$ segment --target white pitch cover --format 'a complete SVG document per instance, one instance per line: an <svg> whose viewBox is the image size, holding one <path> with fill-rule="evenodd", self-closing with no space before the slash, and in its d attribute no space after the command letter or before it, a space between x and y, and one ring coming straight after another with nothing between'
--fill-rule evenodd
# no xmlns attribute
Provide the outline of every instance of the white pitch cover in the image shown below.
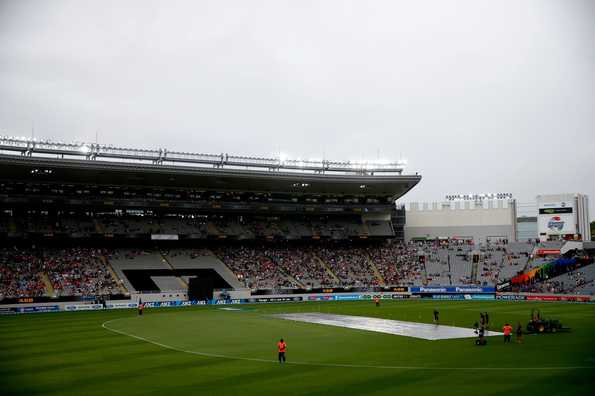
<svg viewBox="0 0 595 396"><path fill-rule="evenodd" d="M477 337L473 329L442 325L420 323L356 316L318 313L294 313L290 314L279 314L275 316L283 319L311 323L328 325L361 330L371 331L402 336L418 338L428 340L434 340L464 338L470 338ZM486 331L485 336L492 336L502 335L502 333L490 331Z"/></svg>

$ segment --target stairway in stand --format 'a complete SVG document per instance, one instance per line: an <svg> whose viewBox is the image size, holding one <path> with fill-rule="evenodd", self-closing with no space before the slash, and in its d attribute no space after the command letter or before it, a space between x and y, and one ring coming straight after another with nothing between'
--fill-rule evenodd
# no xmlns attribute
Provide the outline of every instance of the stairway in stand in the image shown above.
<svg viewBox="0 0 595 396"><path fill-rule="evenodd" d="M340 284L340 280L337 276L328 265L327 263L326 263L321 259L317 256L313 254L313 258L320 264L333 279L337 284Z"/></svg>
<svg viewBox="0 0 595 396"><path fill-rule="evenodd" d="M113 268L105 256L100 256L99 259L106 267L110 273L112 277L116 282L117 283L122 294L127 294L128 292L122 281L117 275Z"/></svg>
<svg viewBox="0 0 595 396"><path fill-rule="evenodd" d="M51 282L47 273L43 272L38 274L40 275L41 280L45 286L47 296L54 296L55 290L54 292L53 286Z"/></svg>
<svg viewBox="0 0 595 396"><path fill-rule="evenodd" d="M163 262L167 264L171 270L175 270L175 269L169 260L166 256L166 255L161 252L160 252ZM188 290L188 283L181 277L176 277L177 279L180 283L182 287L182 290Z"/></svg>
<svg viewBox="0 0 595 396"><path fill-rule="evenodd" d="M382 276L377 267L373 261L369 256L366 256L368 262L371 268L374 275L378 281L380 286L385 286L385 281Z"/></svg>

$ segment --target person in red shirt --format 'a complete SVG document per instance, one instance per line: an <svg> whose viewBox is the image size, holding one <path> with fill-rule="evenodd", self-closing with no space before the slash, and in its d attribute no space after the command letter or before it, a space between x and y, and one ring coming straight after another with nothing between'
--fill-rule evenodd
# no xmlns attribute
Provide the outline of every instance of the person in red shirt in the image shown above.
<svg viewBox="0 0 595 396"><path fill-rule="evenodd" d="M286 359L285 354L287 345L283 339L279 339L281 340L277 343L278 351L278 355L279 363L285 363Z"/></svg>
<svg viewBox="0 0 595 396"><path fill-rule="evenodd" d="M506 343L510 343L511 341L511 334L513 330L512 326L510 324L506 323L503 328L504 338L504 342Z"/></svg>

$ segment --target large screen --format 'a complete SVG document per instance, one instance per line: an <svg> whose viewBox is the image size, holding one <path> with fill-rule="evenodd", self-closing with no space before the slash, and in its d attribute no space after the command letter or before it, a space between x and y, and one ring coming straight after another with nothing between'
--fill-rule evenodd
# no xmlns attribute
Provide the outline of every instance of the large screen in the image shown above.
<svg viewBox="0 0 595 396"><path fill-rule="evenodd" d="M555 234L559 235L574 234L576 233L576 221L573 201L562 201L556 202L541 203L538 208L539 212L538 219L538 231L540 235L544 234L549 235Z"/></svg>

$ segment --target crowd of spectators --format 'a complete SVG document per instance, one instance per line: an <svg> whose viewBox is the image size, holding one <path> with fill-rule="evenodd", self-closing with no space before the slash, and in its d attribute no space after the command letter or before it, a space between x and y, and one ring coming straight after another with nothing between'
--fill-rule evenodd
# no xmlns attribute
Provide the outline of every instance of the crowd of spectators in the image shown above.
<svg viewBox="0 0 595 396"><path fill-rule="evenodd" d="M578 270L573 270L561 276L539 282L529 283L520 287L520 291L536 293L570 293L579 288L594 281L587 277L584 271Z"/></svg>
<svg viewBox="0 0 595 396"><path fill-rule="evenodd" d="M475 246L465 241L389 243L363 246L340 244L320 244L307 247L276 247L272 245L252 246L233 246L219 247L214 253L221 258L248 288L301 287L323 287L327 286L360 287L377 286L383 281L386 286L406 286L435 284L460 284L493 285L499 278L500 271L505 267L514 267L519 265L519 255L507 251L505 244L482 246ZM480 252L480 261L475 265L479 274L472 275L471 251ZM516 275L516 271L508 271L512 275ZM328 273L327 266L335 277Z"/></svg>
<svg viewBox="0 0 595 396"><path fill-rule="evenodd" d="M322 246L314 249L314 253L328 265L332 271L339 279L341 286L357 286L355 287L374 285L378 285L378 279L374 276L366 249L358 247L332 246Z"/></svg>
<svg viewBox="0 0 595 396"><path fill-rule="evenodd" d="M567 288L573 290L586 284L593 281L593 279L589 279L586 275L584 271L578 270L572 271L567 273L567 280L565 284Z"/></svg>
<svg viewBox="0 0 595 396"><path fill-rule="evenodd" d="M250 246L228 246L223 248L214 249L214 253L234 272L240 282L241 282L247 287L253 289L271 289L293 287L297 287L281 269L270 256L274 256L273 249L249 247Z"/></svg>
<svg viewBox="0 0 595 396"><path fill-rule="evenodd" d="M258 288L313 287L348 286L363 286L377 283L369 264L367 253L364 248L344 247L299 247L295 246L277 247L271 245L253 246L231 246L215 248L214 253L226 264L247 287L254 289ZM339 281L327 271L326 264Z"/></svg>
<svg viewBox="0 0 595 396"><path fill-rule="evenodd" d="M423 277L423 266L418 257L419 246L414 243L405 244L397 243L391 243L384 246L377 246L372 248L368 248L367 251L376 266L386 285L412 285L419 282Z"/></svg>
<svg viewBox="0 0 595 396"><path fill-rule="evenodd" d="M483 256L481 268L480 277L485 283L495 284L508 279L514 276L519 272L525 269L529 257L528 253L515 252L509 249L506 244L499 243L497 244L489 244L481 249Z"/></svg>
<svg viewBox="0 0 595 396"><path fill-rule="evenodd" d="M69 248L65 249L49 249L42 252L43 271L47 273L55 294L59 296L66 295L85 296L104 295L108 295L117 293L119 289L116 281L101 258L106 253L103 249L83 248Z"/></svg>
<svg viewBox="0 0 595 396"><path fill-rule="evenodd" d="M310 249L303 249L292 247L267 249L269 256L281 269L284 273L292 277L301 285L308 288L314 287L329 286L333 286L333 279L322 265L316 258Z"/></svg>
<svg viewBox="0 0 595 396"><path fill-rule="evenodd" d="M363 287L376 286L383 283L387 286L411 286L434 284L457 284L494 285L510 278L527 267L528 253L515 251L504 242L473 245L467 242L455 241L432 241L403 243L393 242L365 245L324 242L309 245L297 244L218 244L213 250L201 247L183 250L163 251L164 255L186 254L193 258L212 255L219 257L246 287L253 289L314 288L325 287ZM0 298L11 297L41 296L48 293L51 288L56 296L74 295L83 296L115 294L119 292L119 282L105 264L112 258L133 258L144 253L142 249L110 250L81 247L61 249L0 249ZM523 291L552 293L570 291L593 281L593 276L575 269L562 277L522 286ZM477 253L479 261L471 263Z"/></svg>
<svg viewBox="0 0 595 396"><path fill-rule="evenodd" d="M35 297L44 295L46 291L41 277L42 269L41 260L33 253L29 250L25 250L14 248L4 248L0 250L0 299L14 297Z"/></svg>
<svg viewBox="0 0 595 396"><path fill-rule="evenodd" d="M53 290L53 296L91 296L115 294L119 292L118 284L100 257L107 253L101 249L79 248L55 249L28 249L6 248L0 250L0 298L21 297L37 297L50 294L49 285Z"/></svg>

